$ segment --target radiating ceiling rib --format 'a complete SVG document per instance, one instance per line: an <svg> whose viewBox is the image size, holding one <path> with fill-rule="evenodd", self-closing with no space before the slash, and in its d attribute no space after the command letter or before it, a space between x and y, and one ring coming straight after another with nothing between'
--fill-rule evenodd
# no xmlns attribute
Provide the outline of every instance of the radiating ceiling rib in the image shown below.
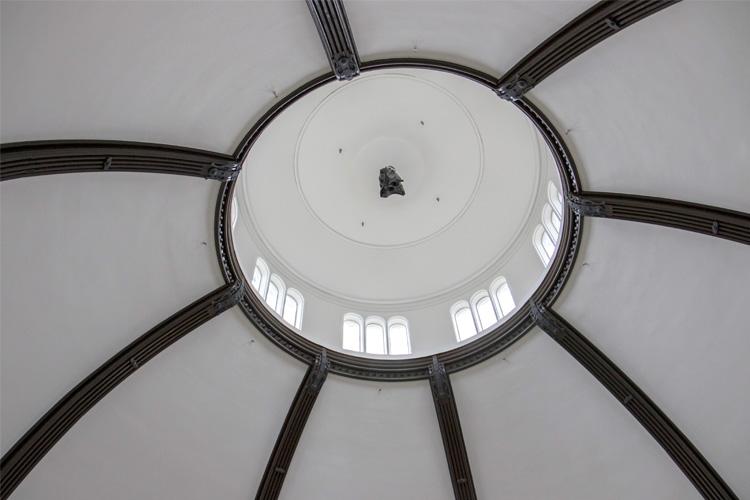
<svg viewBox="0 0 750 500"><path fill-rule="evenodd" d="M498 83L497 92L500 97L509 100L517 100L555 71L579 55L622 29L675 3L680 0L631 1L627 2L615 0L602 0L551 36L524 57L503 76Z"/></svg>
<svg viewBox="0 0 750 500"><path fill-rule="evenodd" d="M532 306L532 315L536 324L556 341L608 389L633 415L659 443L706 499L730 500L738 498L722 478L691 442L643 391L608 358L579 332L552 310L535 303Z"/></svg>
<svg viewBox="0 0 750 500"><path fill-rule="evenodd" d="M307 0L307 4L318 32L332 70L339 80L350 80L360 74L360 62L353 36L342 0Z"/></svg>
<svg viewBox="0 0 750 500"><path fill-rule="evenodd" d="M161 144L138 143L119 141L77 141L43 141L0 144L0 181L33 176L68 173L105 171L114 172L145 172L193 176L222 181L236 178L242 166L229 155L212 152Z"/></svg>
<svg viewBox="0 0 750 500"><path fill-rule="evenodd" d="M296 448L313 407L327 376L329 366L325 350L308 369L293 400L270 457L256 495L256 500L276 500L279 496Z"/></svg>
<svg viewBox="0 0 750 500"><path fill-rule="evenodd" d="M585 192L568 197L568 202L578 214L586 216L618 219L655 224L719 237L750 245L750 214L678 200L616 193Z"/></svg>
<svg viewBox="0 0 750 500"><path fill-rule="evenodd" d="M433 363L431 367L429 380L442 439L454 493L456 500L475 500L477 497L459 417L457 408L450 380L443 363L438 362L437 357L433 356Z"/></svg>
<svg viewBox="0 0 750 500"><path fill-rule="evenodd" d="M0 499L6 500L33 468L55 444L83 415L109 392L144 364L178 340L199 326L237 304L243 293L242 282L224 285L187 306L144 334L107 361L74 388L45 414L0 460Z"/></svg>

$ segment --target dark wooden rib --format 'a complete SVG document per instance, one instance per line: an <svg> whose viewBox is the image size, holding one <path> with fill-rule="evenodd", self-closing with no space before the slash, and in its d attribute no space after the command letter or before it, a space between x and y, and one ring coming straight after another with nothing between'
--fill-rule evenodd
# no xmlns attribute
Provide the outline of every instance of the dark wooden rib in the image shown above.
<svg viewBox="0 0 750 500"><path fill-rule="evenodd" d="M477 498L465 444L462 433L458 412L449 377L443 364L434 355L429 372L429 377L435 408L449 469L455 497L458 500L473 500Z"/></svg>
<svg viewBox="0 0 750 500"><path fill-rule="evenodd" d="M242 281L225 285L199 299L148 331L102 365L71 390L36 423L0 460L0 499L6 500L33 468L54 445L80 418L109 392L141 366L175 342L199 326L238 303L243 293Z"/></svg>
<svg viewBox="0 0 750 500"><path fill-rule="evenodd" d="M515 101L558 69L582 53L621 30L679 1L680 0L636 0L632 1L612 0L605 0L598 3L577 17L538 46L516 64L499 80L496 90L499 96L505 99Z"/></svg>
<svg viewBox="0 0 750 500"><path fill-rule="evenodd" d="M618 193L585 192L568 196L568 203L575 212L583 216L609 218L648 223L690 231L726 239L750 245L750 214L721 208L693 203L685 201Z"/></svg>
<svg viewBox="0 0 750 500"><path fill-rule="evenodd" d="M142 172L192 176L215 180L224 181L236 178L240 170L240 164L229 155L169 145L116 141L36 141L4 144L0 146L0 181L32 176L84 172Z"/></svg>
<svg viewBox="0 0 750 500"><path fill-rule="evenodd" d="M295 396L273 449L256 495L256 500L272 500L278 498L293 456L307 421L320 391L327 376L329 365L325 349L309 368Z"/></svg>
<svg viewBox="0 0 750 500"><path fill-rule="evenodd" d="M355 43L342 0L307 0L307 4L317 29L327 57L336 78L340 80L350 80L360 74L360 62Z"/></svg>
<svg viewBox="0 0 750 500"><path fill-rule="evenodd" d="M679 429L639 387L606 356L579 332L555 312L535 302L531 306L531 313L535 323L569 353L609 390L658 442L703 496L708 499L737 499L737 497L701 453Z"/></svg>

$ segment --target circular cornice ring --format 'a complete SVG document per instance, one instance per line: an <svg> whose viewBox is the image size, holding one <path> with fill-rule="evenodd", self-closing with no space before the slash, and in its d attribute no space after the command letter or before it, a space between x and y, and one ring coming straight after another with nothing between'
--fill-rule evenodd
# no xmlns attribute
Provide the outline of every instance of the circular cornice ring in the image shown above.
<svg viewBox="0 0 750 500"><path fill-rule="evenodd" d="M240 303L241 309L255 327L280 348L309 365L325 350L330 364L330 372L355 378L384 381L414 380L427 378L434 357L445 366L447 372L452 373L476 364L500 352L519 339L534 326L530 305L532 301L547 306L552 306L568 278L578 252L583 219L566 204L562 230L557 251L542 282L527 301L506 321L493 330L466 344L435 355L404 359L376 359L350 355L336 351L327 350L291 329L271 313L254 293L244 277L235 253L231 230L231 201L237 181L231 180L222 184L217 201L215 217L215 241L219 263L225 280L230 283L242 279L245 283L245 291ZM581 191L577 170L571 155L561 136L543 113L525 97L513 102L532 122L545 139L554 157L561 180L564 198ZM495 91L498 79L480 71L462 65L436 60L403 58L378 60L362 63L361 72L389 68L421 68L444 71L472 80ZM237 161L244 162L251 147L269 123L295 101L320 86L336 80L331 72L303 84L279 101L256 122L240 143L234 155Z"/></svg>

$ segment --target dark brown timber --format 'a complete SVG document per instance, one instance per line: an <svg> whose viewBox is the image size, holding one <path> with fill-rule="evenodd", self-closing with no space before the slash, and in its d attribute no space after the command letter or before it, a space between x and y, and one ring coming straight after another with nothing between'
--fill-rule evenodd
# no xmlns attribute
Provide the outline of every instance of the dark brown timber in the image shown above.
<svg viewBox="0 0 750 500"><path fill-rule="evenodd" d="M243 293L242 281L231 284L226 284L189 305L144 334L107 361L71 390L36 423L0 460L0 499L6 500L33 468L64 434L90 409L108 393L140 367L176 341L217 315L237 304Z"/></svg>
<svg viewBox="0 0 750 500"><path fill-rule="evenodd" d="M465 444L462 433L458 412L449 377L443 364L434 355L429 372L429 379L437 417L447 460L455 497L458 500L473 500L477 498Z"/></svg>
<svg viewBox="0 0 750 500"><path fill-rule="evenodd" d="M350 80L360 74L360 62L353 36L342 0L306 0L331 67L338 80Z"/></svg>
<svg viewBox="0 0 750 500"><path fill-rule="evenodd" d="M569 353L608 389L659 443L704 497L708 499L738 499L734 493L693 444L642 390L604 354L570 324L552 310L537 303L532 303L531 314L536 324Z"/></svg>
<svg viewBox="0 0 750 500"><path fill-rule="evenodd" d="M750 214L721 208L677 200L627 194L596 192L585 192L567 196L568 203L575 212L584 216L619 219L653 224L691 231L750 245Z"/></svg>
<svg viewBox="0 0 750 500"><path fill-rule="evenodd" d="M544 41L516 64L500 79L496 90L499 96L508 100L517 100L555 71L582 53L623 29L679 1L680 0L605 0L599 2L577 17Z"/></svg>
<svg viewBox="0 0 750 500"><path fill-rule="evenodd" d="M256 500L272 500L278 498L293 456L309 416L312 410L318 395L326 379L329 366L325 349L308 369L306 374L295 396L276 442L257 492Z"/></svg>
<svg viewBox="0 0 750 500"><path fill-rule="evenodd" d="M0 146L0 181L33 176L68 173L110 171L159 173L192 176L222 181L236 178L241 166L232 156L219 153L168 145L119 141L77 141L44 141L9 143Z"/></svg>

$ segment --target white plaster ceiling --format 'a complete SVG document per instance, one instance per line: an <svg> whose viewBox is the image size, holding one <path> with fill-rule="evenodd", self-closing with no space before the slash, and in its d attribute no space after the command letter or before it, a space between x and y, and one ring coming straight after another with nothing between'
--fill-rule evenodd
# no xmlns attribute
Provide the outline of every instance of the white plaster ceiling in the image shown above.
<svg viewBox="0 0 750 500"><path fill-rule="evenodd" d="M438 71L399 69L368 72L349 83L332 83L317 89L283 112L254 143L239 178L239 222L234 231L248 231L260 253L281 276L303 282L307 288L331 297L368 305L399 304L403 314L415 303L450 293L457 299L457 288L479 277L491 280L499 262L508 260L515 251L534 253L532 246L518 243L539 222L530 215L544 200L549 175L544 160L549 153L543 139L523 113L507 102L499 100L492 91L465 78ZM386 165L393 165L404 180L405 196L379 197L378 171ZM540 279L545 269L537 265L523 270L532 282ZM253 252L247 260L253 266L256 256ZM239 245L238 252L251 251ZM252 275L252 266L244 274Z"/></svg>
<svg viewBox="0 0 750 500"><path fill-rule="evenodd" d="M1 141L67 138L98 138L158 141L229 152L273 96L328 68L303 3L1 3ZM221 283L210 237L216 185L202 180L156 175L107 173L15 180L1 184L1 427L3 451L78 380L137 335ZM532 98L550 112L574 150L586 188L674 197L748 211L748 81L749 2L683 2L623 31L566 66L532 91ZM12 499L186 498L247 498L253 494L304 368L258 335L235 309L201 327L140 369L77 423L20 486ZM687 434L741 498L750 495L746 473L750 460L747 358L750 348L746 317L749 247L708 237L623 221L586 221L582 253L568 285L555 307L631 376ZM536 332L509 352L452 378L477 489L484 499L506 491L511 498L692 498L694 490L653 440L586 372L543 335ZM450 498L448 475L426 383L385 386L330 377L310 418L281 495L288 497L360 498ZM349 2L348 11L362 57L390 53L439 55L450 60L471 61L498 73L589 4L569 3ZM383 473L382 484L365 476L368 463ZM361 433L343 427L368 418L370 426ZM399 446L407 438L422 449ZM320 484L319 476L339 483Z"/></svg>

